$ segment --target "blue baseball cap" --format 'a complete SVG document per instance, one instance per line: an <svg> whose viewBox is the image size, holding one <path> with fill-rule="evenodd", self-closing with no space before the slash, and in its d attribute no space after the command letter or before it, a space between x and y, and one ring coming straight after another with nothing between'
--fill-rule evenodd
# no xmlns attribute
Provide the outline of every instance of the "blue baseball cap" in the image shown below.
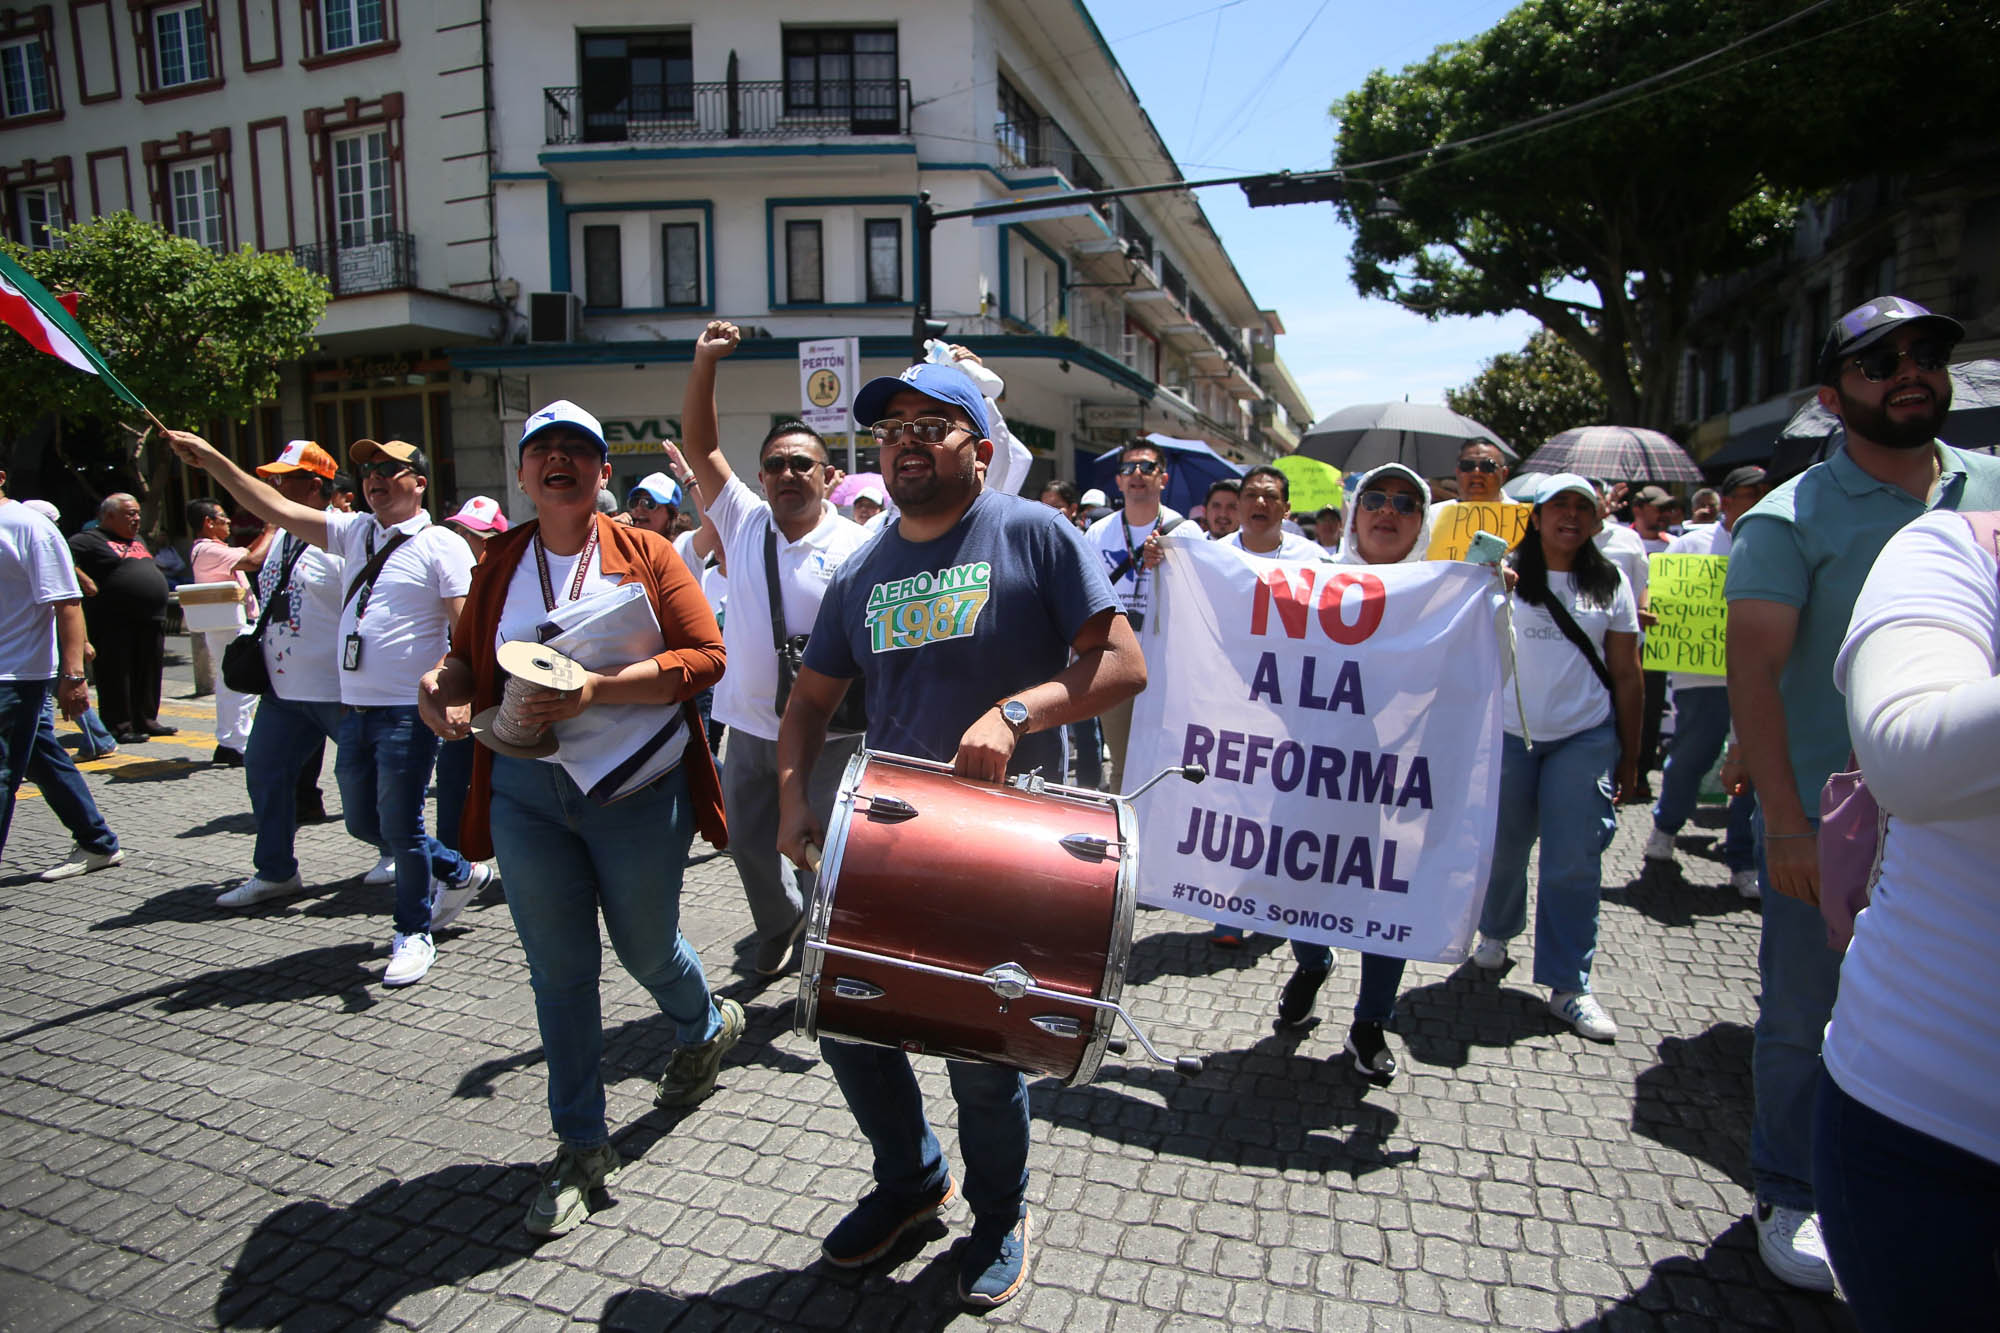
<svg viewBox="0 0 2000 1333"><path fill-rule="evenodd" d="M1599 500L1599 493L1589 480L1577 474L1565 472L1549 476L1540 483L1534 495L1533 505L1542 506L1562 493L1571 491L1584 495L1594 506Z"/></svg>
<svg viewBox="0 0 2000 1333"><path fill-rule="evenodd" d="M886 415L888 401L898 392L907 389L961 408L973 422L981 438L990 438L990 425L983 395L964 372L953 367L929 362L911 365L896 376L883 376L870 381L854 396L853 411L857 422L866 429Z"/></svg>
<svg viewBox="0 0 2000 1333"><path fill-rule="evenodd" d="M644 491L657 505L678 507L681 502L681 490L678 484L664 472L655 472L644 477L633 486L626 496L628 506L636 495Z"/></svg>
<svg viewBox="0 0 2000 1333"><path fill-rule="evenodd" d="M596 443L602 455L608 458L608 449L600 423L596 417L569 400L557 400L545 406L528 418L524 425L517 452L523 450L532 437L545 430L558 426L567 426L583 432Z"/></svg>
<svg viewBox="0 0 2000 1333"><path fill-rule="evenodd" d="M1886 295L1876 297L1843 314L1835 323L1821 349L1819 371L1821 384L1836 384L1845 361L1904 327L1926 326L1954 346L1963 339L1965 330L1958 321L1900 297Z"/></svg>

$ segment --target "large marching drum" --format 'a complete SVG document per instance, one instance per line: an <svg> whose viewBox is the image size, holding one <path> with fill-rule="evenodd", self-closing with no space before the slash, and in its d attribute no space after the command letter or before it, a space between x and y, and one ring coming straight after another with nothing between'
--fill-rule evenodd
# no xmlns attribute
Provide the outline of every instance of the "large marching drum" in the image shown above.
<svg viewBox="0 0 2000 1333"><path fill-rule="evenodd" d="M1191 1074L1201 1067L1193 1057L1171 1062L1158 1055L1119 1004L1134 924L1136 831L1131 806L1122 798L1021 777L1001 786L954 777L948 764L863 750L849 763L839 791L807 920L797 1016L798 1031L1017 1068L1077 1085L1092 1080L1107 1049L1124 1048L1112 1039L1113 1019L1122 1019L1150 1054Z"/></svg>

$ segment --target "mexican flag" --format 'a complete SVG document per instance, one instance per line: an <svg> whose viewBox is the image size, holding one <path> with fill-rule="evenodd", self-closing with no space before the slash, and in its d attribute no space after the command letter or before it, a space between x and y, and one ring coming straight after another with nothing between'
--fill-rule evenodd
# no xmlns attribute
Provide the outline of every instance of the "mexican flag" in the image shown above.
<svg viewBox="0 0 2000 1333"><path fill-rule="evenodd" d="M64 302L53 296L6 253L0 252L0 319L22 335L32 346L86 373L96 375L112 393L141 412L148 411L139 398L118 380L100 351L89 340L70 307L73 297Z"/></svg>

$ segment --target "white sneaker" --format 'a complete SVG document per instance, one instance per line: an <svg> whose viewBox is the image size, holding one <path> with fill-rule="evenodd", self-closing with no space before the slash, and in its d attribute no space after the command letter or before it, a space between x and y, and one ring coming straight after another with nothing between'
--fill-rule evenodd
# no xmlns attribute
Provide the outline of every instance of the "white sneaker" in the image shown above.
<svg viewBox="0 0 2000 1333"><path fill-rule="evenodd" d="M61 863L41 873L38 878L44 882L55 882L121 864L126 857L122 848L107 853L88 851L79 846L73 848L68 857Z"/></svg>
<svg viewBox="0 0 2000 1333"><path fill-rule="evenodd" d="M1508 954L1506 941L1481 934L1472 956L1472 962L1480 968L1491 971L1496 971L1507 966Z"/></svg>
<svg viewBox="0 0 2000 1333"><path fill-rule="evenodd" d="M1676 847L1674 835L1656 827L1652 829L1643 851L1643 859L1650 861L1674 862L1676 856Z"/></svg>
<svg viewBox="0 0 2000 1333"><path fill-rule="evenodd" d="M1548 1003L1550 1012L1572 1025L1579 1034L1591 1040L1606 1042L1615 1040L1618 1030L1616 1024L1607 1015L1592 993L1552 991Z"/></svg>
<svg viewBox="0 0 2000 1333"><path fill-rule="evenodd" d="M286 881L275 882L252 876L235 887L220 894L215 901L217 906L227 908L242 908L270 899L300 894L304 891L301 876L296 873Z"/></svg>
<svg viewBox="0 0 2000 1333"><path fill-rule="evenodd" d="M390 987L406 986L421 980L435 961L436 951L429 933L403 935L398 932L392 936L391 957L383 976L383 985Z"/></svg>
<svg viewBox="0 0 2000 1333"><path fill-rule="evenodd" d="M433 879L430 902L431 928L433 932L449 927L455 922L474 898L496 877L494 871L484 864L475 862L471 867L471 872L464 885L454 885L442 880Z"/></svg>
<svg viewBox="0 0 2000 1333"><path fill-rule="evenodd" d="M1824 1292L1833 1290L1835 1284L1815 1214L1809 1210L1780 1207L1759 1202L1754 1212L1760 1258L1775 1276L1793 1287Z"/></svg>
<svg viewBox="0 0 2000 1333"><path fill-rule="evenodd" d="M1757 872L1754 868L1732 872L1731 885L1741 897L1748 900L1758 900L1762 896Z"/></svg>
<svg viewBox="0 0 2000 1333"><path fill-rule="evenodd" d="M395 858L391 856L383 856L372 869L362 876L362 881L365 885L376 886L394 885L396 878Z"/></svg>

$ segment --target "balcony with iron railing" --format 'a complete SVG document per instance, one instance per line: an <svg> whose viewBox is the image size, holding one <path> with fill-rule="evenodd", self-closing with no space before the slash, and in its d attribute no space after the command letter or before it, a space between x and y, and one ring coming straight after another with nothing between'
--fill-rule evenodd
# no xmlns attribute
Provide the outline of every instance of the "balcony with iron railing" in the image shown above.
<svg viewBox="0 0 2000 1333"><path fill-rule="evenodd" d="M326 279L335 297L414 289L417 285L415 257L417 239L409 233L381 232L377 240L363 242L315 243L293 247L291 253L296 264Z"/></svg>
<svg viewBox="0 0 2000 1333"><path fill-rule="evenodd" d="M806 85L774 81L733 80L608 90L544 87L545 143L549 145L680 142L746 139L822 139L870 135L909 136L911 112L910 82L906 79L854 79L845 83Z"/></svg>

